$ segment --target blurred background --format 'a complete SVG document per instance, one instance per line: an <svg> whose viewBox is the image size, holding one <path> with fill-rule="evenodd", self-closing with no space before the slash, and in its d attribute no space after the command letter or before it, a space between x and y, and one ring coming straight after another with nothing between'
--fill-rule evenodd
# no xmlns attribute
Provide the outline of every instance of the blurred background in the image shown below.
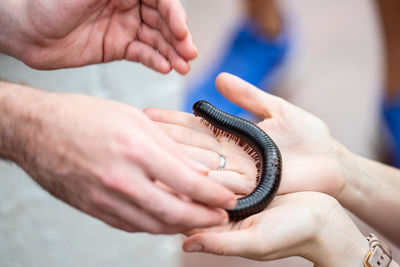
<svg viewBox="0 0 400 267"><path fill-rule="evenodd" d="M315 0L280 0L276 7L279 11L281 22L269 21L271 27L267 29L274 38L261 39L260 43L267 42L272 52L264 55L261 43L250 46L245 57L270 57L275 64L264 68L271 70L272 75L260 73L254 78L251 66L247 66L247 72L240 75L265 89L283 97L324 120L328 125L334 137L354 152L368 158L383 159L385 155L383 125L381 119L381 106L384 85L383 78L384 60L379 15L374 1L356 0L345 1ZM9 163L0 162L0 266L164 266L168 267L233 266L313 266L310 262L297 258L265 263L258 263L242 259L208 256L199 254L185 255L180 252L181 236L153 236L145 234L127 234L109 227L79 212L57 200L41 189L17 167ZM174 73L163 76L134 63L120 62L82 68L43 72L30 69L14 59L0 55L0 74L2 78L25 83L47 90L85 93L127 103L142 108L150 106L184 110L199 88L210 87L210 79L225 60L228 68L233 66L230 51L244 50L253 33L259 36L260 31L247 23L249 2L237 0L202 1L186 0L184 4L188 15L190 28L200 56L192 64L192 70L188 76L182 77ZM376 232L354 218L363 233ZM392 245L395 259L399 260L400 254Z"/></svg>

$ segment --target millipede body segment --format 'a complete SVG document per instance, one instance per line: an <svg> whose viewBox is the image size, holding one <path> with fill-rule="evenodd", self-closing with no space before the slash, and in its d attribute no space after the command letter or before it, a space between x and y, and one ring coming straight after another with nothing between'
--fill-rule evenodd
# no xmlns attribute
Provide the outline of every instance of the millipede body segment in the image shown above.
<svg viewBox="0 0 400 267"><path fill-rule="evenodd" d="M193 105L193 111L195 115L203 119L213 127L214 134L233 137L256 161L258 183L253 192L246 196L239 199L235 208L227 211L231 220L236 221L241 220L247 217L260 212L264 210L272 200L278 190L280 184L282 169L282 161L280 151L273 141L266 133L253 123L239 117L229 114L218 109L206 101L200 100Z"/></svg>

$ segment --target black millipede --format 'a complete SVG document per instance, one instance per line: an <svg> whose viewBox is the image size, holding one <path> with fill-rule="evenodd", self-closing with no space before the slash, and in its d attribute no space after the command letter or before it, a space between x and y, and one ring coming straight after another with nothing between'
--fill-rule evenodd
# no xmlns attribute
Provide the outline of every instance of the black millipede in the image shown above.
<svg viewBox="0 0 400 267"><path fill-rule="evenodd" d="M193 112L195 116L201 117L204 122L211 126L215 135L220 136L225 136L236 140L239 145L243 146L244 150L250 154L256 162L257 174L257 186L249 195L239 198L235 208L231 210L227 210L230 220L235 221L241 220L247 217L262 211L267 207L272 200L278 190L280 184L282 169L282 160L280 151L272 139L261 129L253 123L249 121L222 111L206 101L200 100L193 105Z"/></svg>

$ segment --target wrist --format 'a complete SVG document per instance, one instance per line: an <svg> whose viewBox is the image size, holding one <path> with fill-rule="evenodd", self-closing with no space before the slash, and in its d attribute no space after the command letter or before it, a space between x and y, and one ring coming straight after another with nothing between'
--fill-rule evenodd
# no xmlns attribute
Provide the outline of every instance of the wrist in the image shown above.
<svg viewBox="0 0 400 267"><path fill-rule="evenodd" d="M36 135L38 129L40 128L38 108L41 104L41 100L46 93L23 85L0 81L0 156L6 159L16 162L17 164L27 159L27 153L32 136Z"/></svg>
<svg viewBox="0 0 400 267"><path fill-rule="evenodd" d="M366 255L367 255L369 247L367 242L364 237L360 234L357 240L346 240L346 236L341 242L331 242L327 243L327 239L319 243L320 249L318 254L313 261L316 267L326 267L347 266L362 267Z"/></svg>
<svg viewBox="0 0 400 267"><path fill-rule="evenodd" d="M7 159L12 160L14 159L13 150L14 136L15 132L14 128L16 120L13 98L14 91L16 88L16 84L10 83L4 81L0 81L0 157Z"/></svg>
<svg viewBox="0 0 400 267"><path fill-rule="evenodd" d="M335 145L335 160L339 170L338 174L340 178L339 178L342 182L339 192L334 196L338 201L341 205L347 207L347 203L352 195L356 194L355 190L357 189L356 184L355 178L357 178L356 172L358 172L359 165L357 159L357 155L356 155L350 151L344 146L335 140L334 139Z"/></svg>
<svg viewBox="0 0 400 267"><path fill-rule="evenodd" d="M316 235L314 245L312 261L319 267L350 266L357 266L361 267L369 248L368 242L363 235L362 235L341 206L337 203L336 207L333 207L322 216L321 225L323 225Z"/></svg>

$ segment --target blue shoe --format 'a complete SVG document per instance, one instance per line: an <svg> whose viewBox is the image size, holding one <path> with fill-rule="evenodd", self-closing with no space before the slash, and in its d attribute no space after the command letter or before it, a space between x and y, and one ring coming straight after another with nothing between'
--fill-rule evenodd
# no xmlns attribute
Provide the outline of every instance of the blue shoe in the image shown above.
<svg viewBox="0 0 400 267"><path fill-rule="evenodd" d="M394 161L393 163L395 167L400 168L400 93L395 100L389 101L385 98L383 105L383 117L387 125L389 132L389 145Z"/></svg>
<svg viewBox="0 0 400 267"><path fill-rule="evenodd" d="M187 112L192 112L192 105L198 100L206 100L226 112L243 117L252 117L247 111L233 104L224 98L218 91L215 86L215 80L218 74L222 72L227 72L233 74L258 87L270 90L268 79L272 77L274 72L283 62L288 51L288 34L284 31L278 36L272 40L260 33L261 31L254 23L247 21L241 26L227 50L227 52L222 58L216 68L212 70L209 74L194 87L187 91L185 96L184 109Z"/></svg>

